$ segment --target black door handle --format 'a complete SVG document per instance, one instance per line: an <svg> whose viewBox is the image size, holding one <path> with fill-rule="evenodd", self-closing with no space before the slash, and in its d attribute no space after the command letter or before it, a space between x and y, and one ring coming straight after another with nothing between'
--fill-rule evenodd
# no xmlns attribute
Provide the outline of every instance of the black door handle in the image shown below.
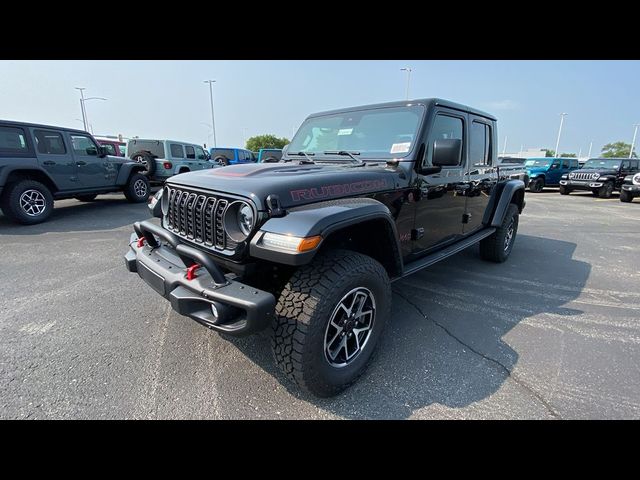
<svg viewBox="0 0 640 480"><path fill-rule="evenodd" d="M78 161L77 164L79 166L83 166L87 164L87 162L83 161Z"/></svg>
<svg viewBox="0 0 640 480"><path fill-rule="evenodd" d="M53 161L45 161L44 160L43 165L52 166L50 165L54 165L57 163Z"/></svg>

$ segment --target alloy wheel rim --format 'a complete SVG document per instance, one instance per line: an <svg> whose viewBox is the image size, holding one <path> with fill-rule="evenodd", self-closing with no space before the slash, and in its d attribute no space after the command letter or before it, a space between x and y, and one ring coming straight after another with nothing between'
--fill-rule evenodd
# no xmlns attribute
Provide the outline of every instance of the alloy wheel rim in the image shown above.
<svg viewBox="0 0 640 480"><path fill-rule="evenodd" d="M146 196L147 188L146 184L143 180L139 179L134 183L134 190L136 194L139 197L143 197L145 194Z"/></svg>
<svg viewBox="0 0 640 480"><path fill-rule="evenodd" d="M332 312L329 322L325 331L324 344L324 353L326 361L333 367L340 368L347 366L360 356L370 339L375 319L376 308L374 296L368 288L358 287L344 295Z"/></svg>
<svg viewBox="0 0 640 480"><path fill-rule="evenodd" d="M21 209L29 216L33 217L41 215L46 209L46 200L44 196L40 191L31 189L22 193L19 201Z"/></svg>
<svg viewBox="0 0 640 480"><path fill-rule="evenodd" d="M514 223L514 219L512 218L506 233L504 251L508 251L511 245L513 239L515 227Z"/></svg>

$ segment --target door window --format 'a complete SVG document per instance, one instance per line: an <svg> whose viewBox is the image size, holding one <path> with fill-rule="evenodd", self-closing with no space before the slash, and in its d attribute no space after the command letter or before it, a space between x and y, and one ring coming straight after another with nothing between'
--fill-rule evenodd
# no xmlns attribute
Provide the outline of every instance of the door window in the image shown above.
<svg viewBox="0 0 640 480"><path fill-rule="evenodd" d="M81 135L74 134L70 135L73 149L76 155L89 156L97 156L98 150L97 146L93 140L89 136Z"/></svg>
<svg viewBox="0 0 640 480"><path fill-rule="evenodd" d="M432 165L433 149L434 141L441 139L458 139L462 140L464 145L463 134L463 120L460 118L442 114L436 114L430 136L430 140L428 144L427 155L424 162L428 165ZM464 151L464 147L463 145L462 151ZM461 164L460 160L457 164ZM462 159L462 154L460 159Z"/></svg>
<svg viewBox="0 0 640 480"><path fill-rule="evenodd" d="M566 159L562 161L562 169L568 169L569 167L569 160Z"/></svg>
<svg viewBox="0 0 640 480"><path fill-rule="evenodd" d="M492 144L491 128L489 125L479 122L474 121L471 126L470 135L469 153L470 161L470 165L474 166L485 165L491 165L491 153Z"/></svg>
<svg viewBox="0 0 640 480"><path fill-rule="evenodd" d="M178 144L170 144L170 150L172 158L184 158L184 150L182 145Z"/></svg>
<svg viewBox="0 0 640 480"><path fill-rule="evenodd" d="M59 155L66 154L66 148L62 136L59 132L44 130L34 130L34 135L37 151L41 154L48 154Z"/></svg>
<svg viewBox="0 0 640 480"><path fill-rule="evenodd" d="M186 156L187 159L194 159L196 158L195 154L195 150L193 146L185 146Z"/></svg>
<svg viewBox="0 0 640 480"><path fill-rule="evenodd" d="M195 149L195 153L197 161L198 160L207 160L207 157L204 151L201 147L196 146Z"/></svg>

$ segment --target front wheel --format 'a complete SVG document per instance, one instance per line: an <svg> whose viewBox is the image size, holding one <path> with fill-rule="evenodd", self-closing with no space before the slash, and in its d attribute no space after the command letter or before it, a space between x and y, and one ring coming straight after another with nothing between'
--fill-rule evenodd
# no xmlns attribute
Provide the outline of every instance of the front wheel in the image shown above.
<svg viewBox="0 0 640 480"><path fill-rule="evenodd" d="M627 203L632 202L633 198L633 197L630 192L623 190L622 191L621 189L619 198L621 202L623 202Z"/></svg>
<svg viewBox="0 0 640 480"><path fill-rule="evenodd" d="M529 186L529 190L534 193L541 193L544 187L544 180L540 179L535 179L530 182Z"/></svg>
<svg viewBox="0 0 640 480"><path fill-rule="evenodd" d="M611 197L614 189L613 187L613 183L611 182L607 182L599 189L598 193L598 197L607 199Z"/></svg>
<svg viewBox="0 0 640 480"><path fill-rule="evenodd" d="M518 207L514 204L510 204L500 227L490 236L480 241L480 255L485 260L501 263L505 261L509 256L513 247L517 233L519 217L519 212Z"/></svg>
<svg viewBox="0 0 640 480"><path fill-rule="evenodd" d="M561 195L568 195L571 193L571 189L565 186L561 185L560 184L559 191Z"/></svg>
<svg viewBox="0 0 640 480"><path fill-rule="evenodd" d="M148 200L150 192L150 187L149 180L142 174L138 173L134 173L130 178L128 183L124 189L124 194L128 201L132 203L141 203Z"/></svg>
<svg viewBox="0 0 640 480"><path fill-rule="evenodd" d="M359 253L345 250L336 250L317 257L314 261L295 272L280 294L272 327L272 349L276 362L286 376L304 389L317 396L326 397L338 394L358 379L368 365L390 312L391 302L391 285L385 269L375 260Z"/></svg>

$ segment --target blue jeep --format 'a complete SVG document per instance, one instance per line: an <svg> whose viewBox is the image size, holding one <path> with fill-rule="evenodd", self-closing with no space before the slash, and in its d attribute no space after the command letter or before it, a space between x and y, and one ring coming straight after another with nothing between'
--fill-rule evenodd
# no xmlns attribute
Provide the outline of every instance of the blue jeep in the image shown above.
<svg viewBox="0 0 640 480"><path fill-rule="evenodd" d="M221 148L212 148L209 150L210 156L210 161L222 166L256 162L256 157L253 151L237 148Z"/></svg>
<svg viewBox="0 0 640 480"><path fill-rule="evenodd" d="M530 180L529 189L531 192L538 193L542 191L545 186L554 187L558 186L561 178L563 174L567 174L571 171L579 168L579 166L577 158L565 158L542 157L538 158L530 158L526 160L525 165Z"/></svg>

